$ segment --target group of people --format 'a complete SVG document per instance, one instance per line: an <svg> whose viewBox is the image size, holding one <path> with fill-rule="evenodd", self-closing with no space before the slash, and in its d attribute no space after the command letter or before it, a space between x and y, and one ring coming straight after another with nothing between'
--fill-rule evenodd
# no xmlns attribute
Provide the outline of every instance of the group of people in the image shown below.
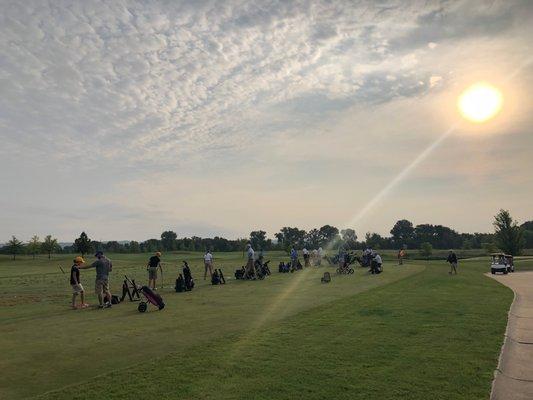
<svg viewBox="0 0 533 400"><path fill-rule="evenodd" d="M97 251L94 256L96 260L90 264L86 264L82 256L74 258L70 273L70 283L72 290L72 308L85 308L89 306L85 301L85 291L80 279L80 270L94 268L96 272L95 283L95 292L97 296L100 308L110 308L112 297L109 286L109 274L112 270L112 262L106 257L102 251ZM256 262L262 264L264 259L264 253L262 249L256 254L250 242L246 246L246 254L245 279L252 279L257 275ZM158 277L158 269L162 275L161 254L158 250L148 261L146 267L148 274L148 286L155 290ZM370 273L379 273L382 269L382 257L371 248L366 248L362 254L362 265L370 267ZM313 266L320 266L326 255L323 249L320 247L311 251L304 247L301 252L305 267ZM210 250L207 250L203 256L204 264L204 280L207 279L207 273L212 279L214 268L214 258ZM456 255L451 249L446 261L450 264L450 274L457 274L457 268L458 260ZM299 262L299 254L294 245L290 251L291 268L295 270ZM347 262L346 252L340 248L338 256L338 261L340 265ZM398 253L398 264L402 266L406 251L401 249ZM76 303L79 295L80 302Z"/></svg>
<svg viewBox="0 0 533 400"><path fill-rule="evenodd" d="M112 296L109 287L109 274L112 269L112 262L104 255L102 251L99 251L95 253L96 260L90 264L85 264L85 260L79 256L75 258L70 272L70 282L72 289L72 308L85 308L89 306L85 301L85 291L80 279L80 270L83 269L94 268L96 272L95 285L95 292L98 298L99 304L99 308L110 308ZM80 304L76 302L78 296L80 296Z"/></svg>

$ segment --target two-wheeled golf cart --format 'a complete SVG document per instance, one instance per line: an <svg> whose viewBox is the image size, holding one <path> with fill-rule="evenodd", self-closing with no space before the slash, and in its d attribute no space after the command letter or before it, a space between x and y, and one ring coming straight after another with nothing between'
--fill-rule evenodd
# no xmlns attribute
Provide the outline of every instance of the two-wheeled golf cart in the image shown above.
<svg viewBox="0 0 533 400"><path fill-rule="evenodd" d="M490 256L492 257L491 266L491 274L501 273L506 274L510 272L514 272L514 267L513 256L502 253L494 253Z"/></svg>

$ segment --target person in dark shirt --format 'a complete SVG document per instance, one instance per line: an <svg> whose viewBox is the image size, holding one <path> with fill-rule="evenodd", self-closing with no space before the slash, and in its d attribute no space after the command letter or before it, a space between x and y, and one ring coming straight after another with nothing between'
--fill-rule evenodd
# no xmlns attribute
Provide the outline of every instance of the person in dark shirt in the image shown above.
<svg viewBox="0 0 533 400"><path fill-rule="evenodd" d="M450 264L451 270L449 271L449 275L450 274L454 273L457 274L457 268L458 260L456 254L452 251L454 250L450 250L449 254L447 258L447 262Z"/></svg>
<svg viewBox="0 0 533 400"><path fill-rule="evenodd" d="M159 268L162 273L162 268L160 262L161 253L156 251L155 255L150 258L146 267L148 272L148 280L149 278L148 286L153 289L156 289L157 273L157 269Z"/></svg>
<svg viewBox="0 0 533 400"><path fill-rule="evenodd" d="M85 308L89 305L85 303L84 296L84 289L80 281L80 274L79 267L84 264L83 258L78 256L73 261L74 264L72 265L70 275L70 284L72 288L72 308L74 309L81 308ZM81 302L79 306L76 305L76 298L79 294Z"/></svg>

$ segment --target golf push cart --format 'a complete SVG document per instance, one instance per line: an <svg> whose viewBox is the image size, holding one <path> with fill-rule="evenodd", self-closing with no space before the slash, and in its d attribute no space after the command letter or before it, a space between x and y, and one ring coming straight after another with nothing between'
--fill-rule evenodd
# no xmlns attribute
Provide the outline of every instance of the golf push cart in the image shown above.
<svg viewBox="0 0 533 400"><path fill-rule="evenodd" d="M510 272L514 272L514 267L513 256L502 253L494 253L490 256L492 257L491 264L491 274L501 273L506 274Z"/></svg>

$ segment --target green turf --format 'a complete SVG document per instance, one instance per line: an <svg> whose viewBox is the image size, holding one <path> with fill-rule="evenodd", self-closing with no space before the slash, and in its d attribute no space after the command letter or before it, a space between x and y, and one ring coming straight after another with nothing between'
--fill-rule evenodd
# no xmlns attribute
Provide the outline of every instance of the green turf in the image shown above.
<svg viewBox="0 0 533 400"><path fill-rule="evenodd" d="M402 267L388 266L380 276L369 276L361 269L353 276L334 277L332 284L322 285L319 278L326 269L306 270L291 274L275 274L262 282L232 282L225 286L213 287L199 280L199 253L167 256L167 275L175 275L177 258L193 259L194 273L199 285L192 293L176 294L167 289L161 290L168 306L165 310L139 314L132 303L122 304L110 310L67 310L69 287L56 265L62 260L21 260L14 263L0 257L1 323L0 348L4 349L1 361L0 391L2 398L16 399L38 395L48 399L127 399L144 392L162 399L298 398L461 399L487 398L506 323L506 314L512 298L511 291L484 276L488 260L482 259L461 262L460 275L451 277L444 262L413 262ZM144 277L142 255L113 255L115 287L123 273ZM242 254L225 254L219 261L227 275L242 262ZM92 285L93 274L85 271L83 281L88 290ZM531 262L518 260L517 268ZM273 264L282 256L273 254Z"/></svg>

